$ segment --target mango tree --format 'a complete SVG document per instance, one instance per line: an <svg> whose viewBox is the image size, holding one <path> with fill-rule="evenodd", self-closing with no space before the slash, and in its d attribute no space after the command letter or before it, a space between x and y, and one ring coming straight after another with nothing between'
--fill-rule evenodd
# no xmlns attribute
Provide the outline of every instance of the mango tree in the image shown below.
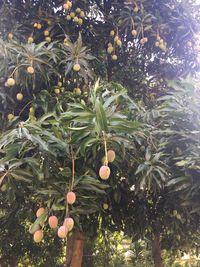
<svg viewBox="0 0 200 267"><path fill-rule="evenodd" d="M157 97L164 96L171 89L166 80L197 72L199 66L198 7L193 3L170 1L157 2L153 1L72 1L5 1L0 2L1 23L0 38L1 78L0 82L1 174L1 186L10 204L17 201L17 195L22 195L32 203L35 212L38 207L37 218L29 230L36 242L42 240L47 224L52 228L56 228L58 236L65 239L68 234L68 253L67 266L80 266L84 233L92 228L95 233L99 225L108 227L113 231L121 229L136 237L150 232L154 246L156 266L161 266L160 245L159 234L155 233L163 223L162 211L156 221L158 200L168 198L169 183L177 171L174 167L173 160L165 155L169 149L164 142L172 142L173 135L165 137L165 124L161 125L157 120L162 119L158 110L146 112L157 104ZM147 215L146 206L140 216L135 216L140 209L141 200L151 210L156 210L156 214ZM76 230L70 238L66 229L72 228L74 221ZM170 204L166 211L175 210ZM135 221L140 228L132 227ZM132 99L139 101L137 105Z"/></svg>

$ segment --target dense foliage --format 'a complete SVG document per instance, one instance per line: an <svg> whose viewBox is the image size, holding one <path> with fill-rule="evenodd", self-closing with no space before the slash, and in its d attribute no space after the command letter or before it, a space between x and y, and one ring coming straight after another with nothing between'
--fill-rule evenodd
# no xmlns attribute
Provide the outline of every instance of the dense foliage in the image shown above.
<svg viewBox="0 0 200 267"><path fill-rule="evenodd" d="M98 232L105 229L112 232L122 231L135 241L145 238L152 242L153 250L160 247L176 254L178 250L189 251L199 247L199 183L198 179L199 169L199 94L198 83L188 75L195 75L199 69L200 59L200 39L198 34L199 6L193 1L131 1L86 1L82 0L72 1L9 1L5 0L0 2L0 62L0 184L2 193L0 202L1 212L1 242L10 244L0 249L4 264L15 266L21 255L37 254L40 247L26 237L27 232L33 233L40 223L45 235L42 245L46 251L39 266L54 266L63 253L61 246L64 245L48 227L48 216L56 215L61 226L66 216L71 216L75 222L75 228L96 237ZM116 154L116 159L108 165L111 171L109 179L103 182L99 177L99 170L102 165L107 165L107 151L113 149ZM66 205L65 194L70 191L75 191L77 199L74 205ZM45 207L45 213L36 219L34 213L40 207ZM13 247L17 250L10 262L5 261ZM48 259L52 246L56 246L54 259ZM21 238L20 247L12 244ZM17 231L12 231L12 224L17 226Z"/></svg>

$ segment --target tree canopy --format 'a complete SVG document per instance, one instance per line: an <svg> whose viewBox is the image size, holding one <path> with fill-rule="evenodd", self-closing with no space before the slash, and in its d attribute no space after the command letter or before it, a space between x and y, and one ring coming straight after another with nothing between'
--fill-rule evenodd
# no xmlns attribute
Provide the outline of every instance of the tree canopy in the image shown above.
<svg viewBox="0 0 200 267"><path fill-rule="evenodd" d="M10 245L0 248L3 265L17 266L19 247L10 262L5 262L5 258L13 248L12 240L18 240L30 232L39 243L44 238L40 246L49 247L40 266L60 264L58 257L48 262L51 248L56 247L55 254L63 256L62 243L56 235L65 239L68 231L68 255L67 266L75 266L71 244L73 236L79 237L80 233L90 236L96 236L99 230L122 231L135 240L146 238L152 242L153 259L156 267L162 267L161 248L177 254L178 250L187 251L198 247L199 215L199 165L199 92L197 78L200 62L199 5L192 1L156 1L138 0L116 1L100 0L48 1L35 0L25 1L13 1L5 0L0 3L0 140L1 232L1 243L5 241ZM20 246L27 252L33 251L36 255L40 245L33 245L31 239L23 238ZM17 231L12 233L12 224L17 224ZM75 223L74 228L65 225L69 223ZM50 216L53 223L49 222Z"/></svg>

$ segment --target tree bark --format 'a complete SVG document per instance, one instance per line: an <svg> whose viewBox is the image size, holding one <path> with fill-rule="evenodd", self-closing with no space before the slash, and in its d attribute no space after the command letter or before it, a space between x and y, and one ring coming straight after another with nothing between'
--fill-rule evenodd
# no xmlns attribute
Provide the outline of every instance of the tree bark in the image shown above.
<svg viewBox="0 0 200 267"><path fill-rule="evenodd" d="M67 243L67 254L66 263L66 267L81 267L82 263L83 253L84 239L84 235L82 231L76 230L73 234L73 235L68 238Z"/></svg>
<svg viewBox="0 0 200 267"><path fill-rule="evenodd" d="M154 262L154 266L157 267L164 267L162 257L160 242L160 236L158 235L154 235L152 242L152 255Z"/></svg>

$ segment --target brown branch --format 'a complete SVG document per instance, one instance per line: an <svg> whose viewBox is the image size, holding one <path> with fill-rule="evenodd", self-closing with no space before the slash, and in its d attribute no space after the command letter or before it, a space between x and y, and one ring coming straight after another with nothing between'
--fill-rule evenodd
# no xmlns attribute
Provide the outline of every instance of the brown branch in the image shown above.
<svg viewBox="0 0 200 267"><path fill-rule="evenodd" d="M4 174L0 179L0 188L1 186L1 185L5 177L8 175L9 171L8 171L5 173Z"/></svg>

